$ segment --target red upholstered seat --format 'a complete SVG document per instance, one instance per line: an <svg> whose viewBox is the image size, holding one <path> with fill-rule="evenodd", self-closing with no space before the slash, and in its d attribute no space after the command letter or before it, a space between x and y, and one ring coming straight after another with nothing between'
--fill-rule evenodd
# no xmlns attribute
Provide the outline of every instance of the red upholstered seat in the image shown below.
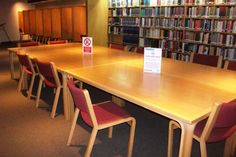
<svg viewBox="0 0 236 157"><path fill-rule="evenodd" d="M59 40L55 41L48 41L48 44L62 44L67 43L67 40Z"/></svg>
<svg viewBox="0 0 236 157"><path fill-rule="evenodd" d="M76 123L79 113L81 113L81 116L85 123L92 127L93 129L87 148L84 156L89 157L96 137L97 131L101 129L108 128L109 128L109 137L113 136L112 135L112 127L119 124L123 123L128 122L131 124L130 135L128 149L128 157L131 157L132 153L133 142L136 122L134 118L129 115L124 109L118 106L114 103L110 101L106 101L98 104L92 104L90 98L88 91L76 87L73 81L73 79L68 79L68 83L67 84L70 91L72 95L73 100L76 107L75 113L70 133L68 140L67 145L70 145L72 137Z"/></svg>
<svg viewBox="0 0 236 157"><path fill-rule="evenodd" d="M110 46L108 47L115 49L124 50L124 46L122 45L114 44L110 44Z"/></svg>
<svg viewBox="0 0 236 157"><path fill-rule="evenodd" d="M94 111L97 121L98 125L106 124L107 123L118 120L129 117L130 115L123 109L112 102L111 101L107 101L107 102L102 103L98 105L95 104L93 107ZM93 125L90 117L88 113L84 112L81 112L81 115L83 119L88 125L92 127Z"/></svg>
<svg viewBox="0 0 236 157"><path fill-rule="evenodd" d="M135 51L135 52L140 53L142 53L143 55L144 51L144 48L142 47L137 47Z"/></svg>
<svg viewBox="0 0 236 157"><path fill-rule="evenodd" d="M194 53L193 57L193 61L191 62L195 63L205 65L216 67L218 66L218 62L219 56L207 55L202 54Z"/></svg>
<svg viewBox="0 0 236 157"><path fill-rule="evenodd" d="M23 47L34 46L38 46L40 44L38 42L32 41L30 42L23 42L19 44L19 47Z"/></svg>

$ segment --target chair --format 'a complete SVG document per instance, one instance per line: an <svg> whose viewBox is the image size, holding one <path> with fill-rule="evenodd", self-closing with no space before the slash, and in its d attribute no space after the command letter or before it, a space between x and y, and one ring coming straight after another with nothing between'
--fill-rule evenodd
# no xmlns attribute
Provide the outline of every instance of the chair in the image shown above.
<svg viewBox="0 0 236 157"><path fill-rule="evenodd" d="M225 61L224 68L225 69L231 70L235 70L236 72L236 61L228 60L229 61Z"/></svg>
<svg viewBox="0 0 236 157"><path fill-rule="evenodd" d="M55 44L61 44L68 43L68 41L66 40L58 40L56 41L48 41L49 46L50 45Z"/></svg>
<svg viewBox="0 0 236 157"><path fill-rule="evenodd" d="M135 132L135 128L136 122L135 118L132 117L124 110L111 101L108 101L97 104L92 104L91 101L89 93L86 89L82 90L82 89L76 87L73 81L73 79L68 79L68 87L72 95L73 100L76 107L72 124L67 144L68 146L70 145L73 134L78 116L80 112L80 114L84 122L88 125L93 128L92 131L85 154L85 157L89 157L91 153L95 140L97 132L102 129L109 128L109 132L108 137L111 138L112 136L112 127L119 124L127 122L130 126L130 133L128 145L128 157L132 157L132 151Z"/></svg>
<svg viewBox="0 0 236 157"><path fill-rule="evenodd" d="M113 49L124 50L125 50L125 46L121 45L114 44L110 44L109 47Z"/></svg>
<svg viewBox="0 0 236 157"><path fill-rule="evenodd" d="M36 46L39 46L39 43L34 41L30 41L29 42L25 42L17 43L19 44L16 46L21 47Z"/></svg>
<svg viewBox="0 0 236 157"><path fill-rule="evenodd" d="M228 156L231 154L232 156L236 147L234 143L236 139L233 139L235 135L234 135L236 131L236 117L235 119L236 111L236 102L235 100L230 102L221 104L217 104L217 103L213 106L212 110L208 118L205 119L200 121L196 126L194 131L193 138L199 142L200 144L201 153L201 157L207 157L206 143L212 143L221 141L226 139L226 143L225 148L224 157ZM172 153L173 133L173 130L177 128L181 128L181 126L175 121L171 120L169 123L168 153L168 157L172 157Z"/></svg>
<svg viewBox="0 0 236 157"><path fill-rule="evenodd" d="M142 47L136 47L135 50L135 52L144 54L144 48Z"/></svg>
<svg viewBox="0 0 236 157"><path fill-rule="evenodd" d="M36 64L38 68L40 78L39 85L36 98L36 108L38 108L39 104L40 95L41 95L42 84L43 82L48 86L56 89L56 91L53 103L51 114L51 118L54 118L56 113L57 106L60 93L62 86L60 81L59 76L54 63L52 62L43 62L36 59Z"/></svg>
<svg viewBox="0 0 236 157"><path fill-rule="evenodd" d="M190 62L199 64L211 66L221 68L222 60L222 56L219 56L207 55L195 53L191 53L190 60Z"/></svg>
<svg viewBox="0 0 236 157"><path fill-rule="evenodd" d="M38 74L35 69L31 60L27 54L23 54L17 53L18 58L19 60L21 71L20 79L18 85L18 93L21 90L23 81L25 74L31 75L32 77L30 82L30 86L28 92L27 90L27 95L29 99L31 96L34 83L35 78Z"/></svg>

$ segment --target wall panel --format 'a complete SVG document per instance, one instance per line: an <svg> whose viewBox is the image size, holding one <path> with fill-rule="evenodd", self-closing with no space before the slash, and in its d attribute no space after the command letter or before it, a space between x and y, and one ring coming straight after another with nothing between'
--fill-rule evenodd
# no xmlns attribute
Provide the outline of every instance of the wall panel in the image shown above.
<svg viewBox="0 0 236 157"><path fill-rule="evenodd" d="M29 11L23 11L24 27L24 32L28 34L29 32L30 34L29 27Z"/></svg>
<svg viewBox="0 0 236 157"><path fill-rule="evenodd" d="M43 19L42 10L36 10L36 34L39 35L43 35Z"/></svg>
<svg viewBox="0 0 236 157"><path fill-rule="evenodd" d="M52 10L51 8L52 26L52 36L56 38L61 38L61 9L57 8L53 8Z"/></svg>
<svg viewBox="0 0 236 157"><path fill-rule="evenodd" d="M52 27L51 20L51 10L49 9L43 9L43 35L46 36L51 36L52 33L50 32L52 32L51 27Z"/></svg>
<svg viewBox="0 0 236 157"><path fill-rule="evenodd" d="M18 12L18 18L19 30L23 30L21 31L24 32L24 23L23 12Z"/></svg>
<svg viewBox="0 0 236 157"><path fill-rule="evenodd" d="M35 12L36 14L35 10L30 10L29 13L29 25L30 29L28 30L30 30L30 34L36 34L36 16Z"/></svg>
<svg viewBox="0 0 236 157"><path fill-rule="evenodd" d="M61 18L62 34L62 38L67 39L72 39L73 34L72 29L72 8L70 7L71 8L67 7L69 8L62 8L61 11Z"/></svg>
<svg viewBox="0 0 236 157"><path fill-rule="evenodd" d="M73 7L73 15L72 13L73 19L73 40L76 41L81 41L81 35L86 35L87 33L87 24L86 11L86 7L80 6L82 7Z"/></svg>

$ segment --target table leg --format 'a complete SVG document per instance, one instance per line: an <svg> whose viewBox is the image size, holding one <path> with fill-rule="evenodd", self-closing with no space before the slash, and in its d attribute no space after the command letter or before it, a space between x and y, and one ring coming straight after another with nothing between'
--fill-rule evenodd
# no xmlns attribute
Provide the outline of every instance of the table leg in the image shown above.
<svg viewBox="0 0 236 157"><path fill-rule="evenodd" d="M113 95L112 96L112 102L113 102L120 106L120 107L124 107L125 105L125 100L122 99Z"/></svg>
<svg viewBox="0 0 236 157"><path fill-rule="evenodd" d="M63 90L63 98L64 112L65 119L68 120L70 119L68 111L69 111L69 108L68 95L67 80L67 75L66 73L62 73L62 78L63 78L62 82Z"/></svg>
<svg viewBox="0 0 236 157"><path fill-rule="evenodd" d="M15 75L14 62L14 53L11 51L9 51L9 57L10 67L11 79L15 79Z"/></svg>
<svg viewBox="0 0 236 157"><path fill-rule="evenodd" d="M181 125L182 132L181 137L181 139L179 153L179 157L190 157L191 155L192 143L193 137L193 133L195 126L195 124L189 124L181 122L178 123Z"/></svg>
<svg viewBox="0 0 236 157"><path fill-rule="evenodd" d="M63 72L62 71L63 81L62 79L63 83L62 81L63 91L63 97L64 111L65 119L68 120L73 120L74 112L75 110L73 100L69 90L67 86L67 74ZM82 86L82 83L80 83L80 86Z"/></svg>

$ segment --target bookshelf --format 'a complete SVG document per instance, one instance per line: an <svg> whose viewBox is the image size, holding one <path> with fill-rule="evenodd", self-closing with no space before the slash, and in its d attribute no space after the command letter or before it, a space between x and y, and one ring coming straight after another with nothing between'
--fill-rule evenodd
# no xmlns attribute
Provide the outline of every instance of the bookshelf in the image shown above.
<svg viewBox="0 0 236 157"><path fill-rule="evenodd" d="M221 55L226 60L236 60L236 0L109 0L108 27L108 43L112 43L124 45L129 45L141 47L161 47L166 56L171 56L177 59L189 61L190 52L212 55Z"/></svg>

